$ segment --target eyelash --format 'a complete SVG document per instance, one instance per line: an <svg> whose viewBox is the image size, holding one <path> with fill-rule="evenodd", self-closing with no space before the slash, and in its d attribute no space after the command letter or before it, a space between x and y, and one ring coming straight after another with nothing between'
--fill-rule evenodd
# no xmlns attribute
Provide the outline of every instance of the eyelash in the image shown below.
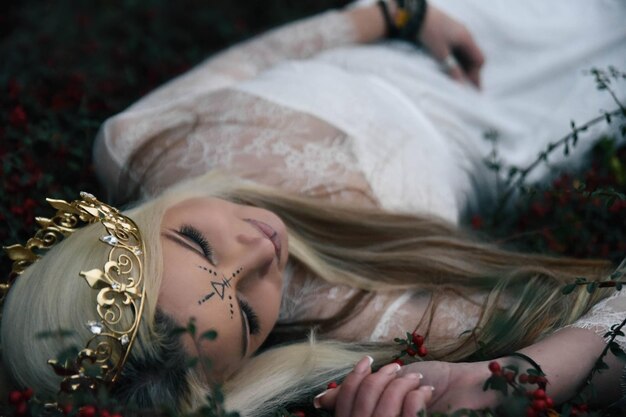
<svg viewBox="0 0 626 417"><path fill-rule="evenodd" d="M259 334L261 329L258 317L249 304L243 300L239 299L239 303L242 310L247 318L249 327L250 333L254 335Z"/></svg>
<svg viewBox="0 0 626 417"><path fill-rule="evenodd" d="M207 240L199 230L192 226L188 225L183 225L179 231L180 234L187 237L192 240L200 246L204 255L207 259L213 263L214 256L214 252L212 248Z"/></svg>

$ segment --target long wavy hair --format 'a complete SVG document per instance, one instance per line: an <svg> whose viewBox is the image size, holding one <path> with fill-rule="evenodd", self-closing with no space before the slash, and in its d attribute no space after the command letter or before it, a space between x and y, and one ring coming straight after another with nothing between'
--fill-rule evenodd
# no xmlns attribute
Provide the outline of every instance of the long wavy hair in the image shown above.
<svg viewBox="0 0 626 417"><path fill-rule="evenodd" d="M181 412L190 411L203 404L212 392L198 368L180 367L186 356L172 329L179 325L158 310L157 301L162 275L159 232L163 215L168 207L190 198L209 196L268 209L279 215L288 227L290 263L331 284L346 285L360 290L355 297L366 298L368 293L403 289L426 289L435 294L445 289L453 289L459 296L477 289L486 293L479 320L474 331L429 348L428 359L450 361L470 360L479 357L497 357L528 345L545 335L574 321L608 293L600 290L590 294L583 290L567 296L561 294L562 285L579 276L603 280L610 267L609 262L558 258L520 253L479 241L459 228L432 217L389 213L380 209L338 204L290 194L283 191L213 172L174 186L156 197L142 202L126 213L139 225L146 242L146 267L147 304L137 340L116 390L117 395L145 407L167 406ZM89 336L84 323L95 315L95 293L77 276L80 270L103 267L106 247L98 242L98 224L77 232L28 269L16 282L7 299L2 320L3 361L17 383L34 388L37 392L55 394L59 380L45 363L69 345L82 346ZM365 344L323 340L326 333L357 314L363 304L354 300L331 319L279 324L274 331L275 339L289 343L270 346L251 359L223 385L227 408L239 411L244 416L269 415L279 406L303 399L323 387L328 380L341 378L364 353L372 355L379 364L389 361L394 348L391 343ZM38 332L52 329L73 329L72 335L64 338L38 338ZM500 301L506 296L513 301L504 310ZM313 327L317 335L305 337ZM29 314L24 314L24 306L30 306Z"/></svg>

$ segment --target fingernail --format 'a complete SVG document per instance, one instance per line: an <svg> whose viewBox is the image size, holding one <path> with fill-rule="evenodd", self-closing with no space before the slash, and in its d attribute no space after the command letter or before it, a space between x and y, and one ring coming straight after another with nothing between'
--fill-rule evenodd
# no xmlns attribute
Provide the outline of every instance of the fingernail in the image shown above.
<svg viewBox="0 0 626 417"><path fill-rule="evenodd" d="M423 377L424 376L420 373L408 373L404 375L403 376L403 377L411 379L417 379L421 380Z"/></svg>
<svg viewBox="0 0 626 417"><path fill-rule="evenodd" d="M314 397L313 402L314 408L318 409L321 408L320 398L324 396L329 390L326 390Z"/></svg>
<svg viewBox="0 0 626 417"><path fill-rule="evenodd" d="M373 362L373 358L369 355L364 358L360 360L357 364L355 368L355 372L359 373L363 373L367 371L371 366Z"/></svg>
<svg viewBox="0 0 626 417"><path fill-rule="evenodd" d="M425 391L431 391L431 392L435 390L435 388L434 386L426 385L421 387L418 389Z"/></svg>
<svg viewBox="0 0 626 417"><path fill-rule="evenodd" d="M381 372L385 374L391 375L396 373L400 371L401 367L400 365L396 363L392 363L392 364L385 365L384 367L380 369Z"/></svg>

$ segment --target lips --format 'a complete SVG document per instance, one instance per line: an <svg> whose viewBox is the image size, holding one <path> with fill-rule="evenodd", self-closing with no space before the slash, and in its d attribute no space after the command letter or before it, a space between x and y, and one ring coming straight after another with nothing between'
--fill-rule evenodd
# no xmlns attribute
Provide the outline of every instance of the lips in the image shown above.
<svg viewBox="0 0 626 417"><path fill-rule="evenodd" d="M282 245L281 240L278 234L275 229L268 224L263 222L252 219L245 219L254 226L266 236L273 244L278 261L280 261L281 255L281 249Z"/></svg>

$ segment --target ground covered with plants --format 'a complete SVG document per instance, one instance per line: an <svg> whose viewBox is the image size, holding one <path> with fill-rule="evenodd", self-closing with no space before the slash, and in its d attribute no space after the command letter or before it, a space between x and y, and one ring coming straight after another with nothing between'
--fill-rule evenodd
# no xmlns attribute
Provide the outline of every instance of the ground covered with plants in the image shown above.
<svg viewBox="0 0 626 417"><path fill-rule="evenodd" d="M91 164L91 145L99 126L105 118L122 110L138 98L163 82L185 71L211 53L276 25L347 3L343 0L200 1L135 0L25 1L5 4L0 16L0 180L0 245L24 241L32 236L35 216L49 215L43 198L50 196L72 201L82 189L100 195ZM626 147L617 144L626 134L626 111L623 104L616 101L615 108L599 114L597 120L574 120L570 136L559 138L537 158L536 164L548 163L553 152L566 152L580 140L589 140L584 136L586 124L606 124L612 133L598 140L583 170L555 172L552 180L540 185L528 183L524 180L533 167L507 167L500 164L496 153L487 156L485 162L502 175L502 191L498 205L491 213L470 213L466 227L517 247L545 253L609 259L617 265L626 254ZM536 389L519 410L530 415L603 415L605 411L587 409L584 397L559 410L553 409L542 392L541 375L535 371L502 369L495 364L489 387L514 392L520 378L535 380ZM591 74L589 80L597 85L600 95L626 89L625 68L602 68ZM38 413L32 393L27 390L13 392L2 414ZM67 413L87 417L131 413L115 403L107 409L95 406L75 407ZM399 352L417 352L423 347L412 334L399 343ZM622 275L617 275L608 283L577 282L592 291L599 286L621 287ZM1 276L7 278L11 263L2 256L0 266ZM318 415L313 409L288 409L296 415ZM219 415L218 395L217 403L203 415ZM486 134L497 151L497 133Z"/></svg>

